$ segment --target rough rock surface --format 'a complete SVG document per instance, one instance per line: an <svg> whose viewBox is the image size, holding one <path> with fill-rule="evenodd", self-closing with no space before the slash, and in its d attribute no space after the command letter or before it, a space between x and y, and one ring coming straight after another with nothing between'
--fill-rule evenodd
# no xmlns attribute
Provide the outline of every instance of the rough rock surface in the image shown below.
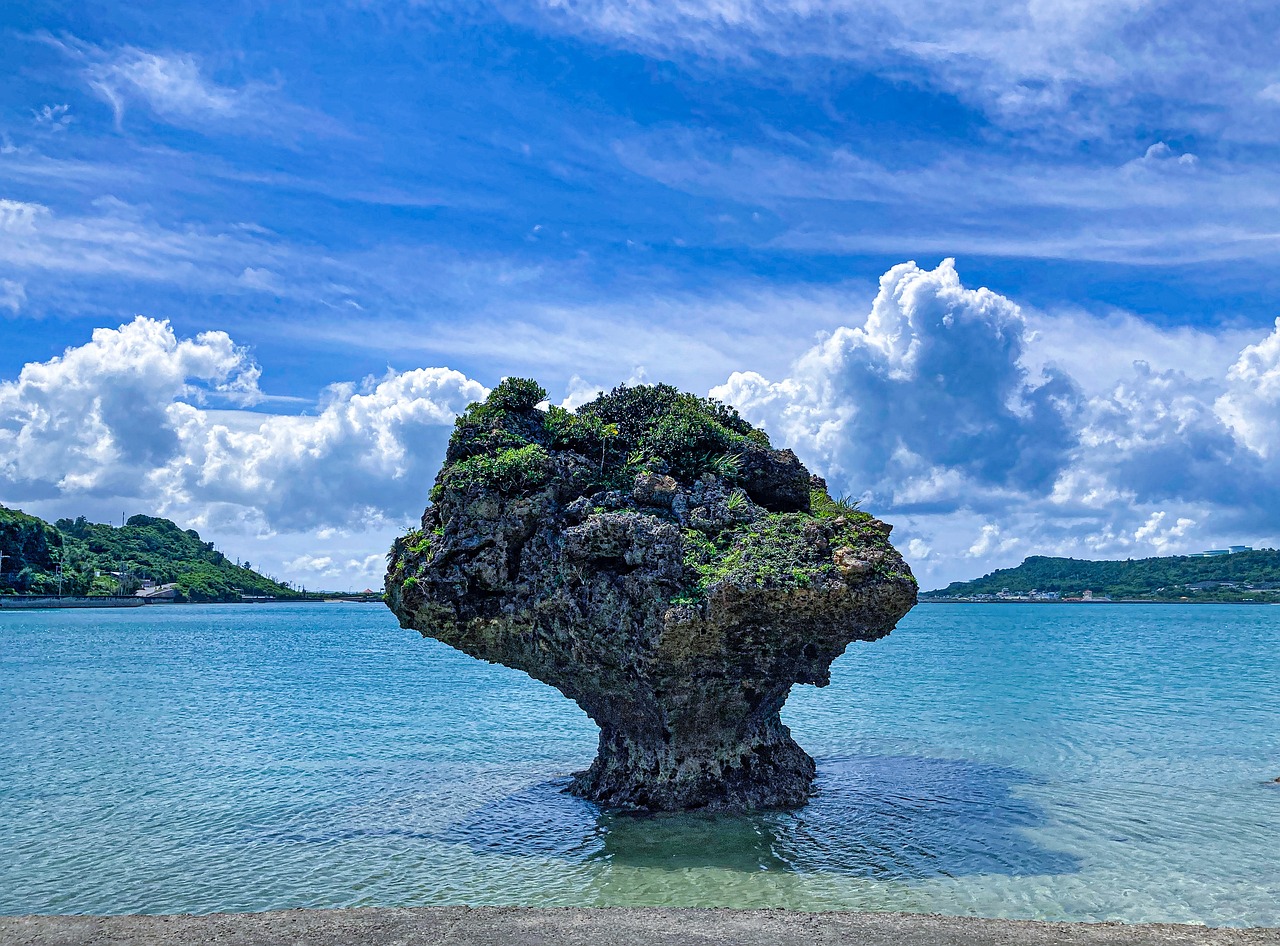
<svg viewBox="0 0 1280 946"><path fill-rule="evenodd" d="M780 451L729 408L664 386L616 389L576 411L537 408L546 394L531 381L508 380L460 417L421 528L396 541L389 557L386 601L404 625L482 659L523 670L575 700L601 728L598 758L574 780L571 791L608 806L653 809L782 807L803 804L810 793L815 765L780 721L779 713L794 683L827 685L830 665L853 640L873 641L887 634L916 601L916 581L888 540L890 528L849 504L832 500L791 451Z"/></svg>

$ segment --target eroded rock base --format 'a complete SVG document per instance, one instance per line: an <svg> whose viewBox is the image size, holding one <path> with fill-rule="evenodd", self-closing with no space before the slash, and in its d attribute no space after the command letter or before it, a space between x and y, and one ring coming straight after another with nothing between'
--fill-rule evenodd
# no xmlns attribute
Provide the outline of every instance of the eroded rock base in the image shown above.
<svg viewBox="0 0 1280 946"><path fill-rule="evenodd" d="M780 724L745 740L722 745L639 744L634 738L602 734L599 751L591 767L576 776L568 791L609 808L664 810L698 809L711 810L742 810L799 807L808 801L815 775L815 762Z"/></svg>

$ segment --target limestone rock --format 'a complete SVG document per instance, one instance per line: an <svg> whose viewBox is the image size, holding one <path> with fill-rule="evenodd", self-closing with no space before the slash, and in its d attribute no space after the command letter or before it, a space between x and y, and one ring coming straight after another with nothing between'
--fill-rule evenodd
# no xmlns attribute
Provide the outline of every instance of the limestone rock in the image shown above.
<svg viewBox="0 0 1280 946"><path fill-rule="evenodd" d="M608 806L653 809L778 807L803 804L811 789L815 764L793 739L778 715L794 683L827 685L830 665L853 640L872 641L887 634L916 601L916 583L887 538L888 527L848 504L836 503L790 451L774 451L765 436L724 406L663 386L617 389L572 413L536 408L546 394L530 381L508 380L460 418L420 529L396 541L388 560L387 601L402 623L479 658L521 669L575 700L601 728L598 756L588 770L577 775L570 790Z"/></svg>

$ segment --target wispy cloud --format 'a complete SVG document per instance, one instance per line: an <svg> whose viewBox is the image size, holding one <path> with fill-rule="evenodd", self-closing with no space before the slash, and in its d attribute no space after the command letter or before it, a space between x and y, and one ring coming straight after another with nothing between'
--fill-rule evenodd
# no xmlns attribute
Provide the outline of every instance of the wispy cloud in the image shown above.
<svg viewBox="0 0 1280 946"><path fill-rule="evenodd" d="M977 254L1150 264L1273 257L1280 252L1280 172L1268 164L1207 161L1158 140L1134 158L1119 163L1071 156L1011 158L972 146L951 147L943 157L892 166L823 140L786 142L787 147L770 150L761 143L743 146L706 131L666 130L617 141L614 152L629 170L694 195L729 199L769 210L782 227L761 228L757 245L812 252Z"/></svg>
<svg viewBox="0 0 1280 946"><path fill-rule="evenodd" d="M326 116L292 103L283 95L278 83L252 79L235 82L215 81L205 63L192 53L171 50L157 51L132 46L106 47L73 38L44 36L44 40L78 64L86 86L111 107L117 128L123 128L129 108L140 107L162 122L193 128L291 139L300 133L330 135L344 133L338 124Z"/></svg>
<svg viewBox="0 0 1280 946"><path fill-rule="evenodd" d="M0 199L0 261L13 268L121 277L208 286L232 281L246 258L266 259L276 252L267 240L235 230L221 232L198 227L170 228L150 219L140 209L113 198L95 200L92 213L63 215L39 203Z"/></svg>
<svg viewBox="0 0 1280 946"><path fill-rule="evenodd" d="M46 105L33 112L33 121L36 126L47 131L55 133L65 131L75 119L70 113L70 106L66 103L58 105Z"/></svg>
<svg viewBox="0 0 1280 946"><path fill-rule="evenodd" d="M0 264L27 275L30 284L52 292L63 288L66 280L106 278L128 285L157 284L206 293L258 294L329 307L340 307L354 290L345 283L361 275L353 267L332 256L299 247L258 226L240 224L206 225L161 223L147 209L108 196L94 200L84 213L58 213L39 203L0 198Z"/></svg>
<svg viewBox="0 0 1280 946"><path fill-rule="evenodd" d="M91 85L112 106L118 124L123 120L126 102L134 97L140 99L159 115L176 118L201 120L230 118L243 113L254 94L252 89L238 90L216 84L205 77L193 57L181 55L163 55L126 47L111 58L87 67Z"/></svg>
<svg viewBox="0 0 1280 946"><path fill-rule="evenodd" d="M1254 108L1259 91L1273 81L1280 13L1243 2L1202 5L1181 0L988 0L940 5L917 0L681 0L497 0L508 17L673 59L758 66L775 59L849 62L894 79L942 89L980 107L995 121L1051 140L1112 135L1118 118L1138 126L1153 95L1163 101L1162 110L1202 130L1225 130Z"/></svg>
<svg viewBox="0 0 1280 946"><path fill-rule="evenodd" d="M6 308L13 314L17 314L22 308L26 300L25 286L21 283L10 279L0 279L0 308Z"/></svg>

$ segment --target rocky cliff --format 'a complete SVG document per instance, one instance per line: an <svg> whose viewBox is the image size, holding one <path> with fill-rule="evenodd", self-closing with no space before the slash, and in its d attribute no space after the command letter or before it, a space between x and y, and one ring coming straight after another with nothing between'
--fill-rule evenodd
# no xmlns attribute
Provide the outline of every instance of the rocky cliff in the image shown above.
<svg viewBox="0 0 1280 946"><path fill-rule="evenodd" d="M793 684L827 685L830 665L852 641L884 637L916 601L916 581L888 540L891 527L832 497L789 450L772 450L767 437L727 407L663 385L616 389L573 412L537 407L546 395L534 382L508 379L459 418L420 529L396 541L388 558L387 601L402 623L476 657L514 667L557 688L580 705L601 728L598 756L588 770L577 775L571 791L609 806L656 809L777 807L803 804L810 792L815 766L778 717Z"/></svg>

